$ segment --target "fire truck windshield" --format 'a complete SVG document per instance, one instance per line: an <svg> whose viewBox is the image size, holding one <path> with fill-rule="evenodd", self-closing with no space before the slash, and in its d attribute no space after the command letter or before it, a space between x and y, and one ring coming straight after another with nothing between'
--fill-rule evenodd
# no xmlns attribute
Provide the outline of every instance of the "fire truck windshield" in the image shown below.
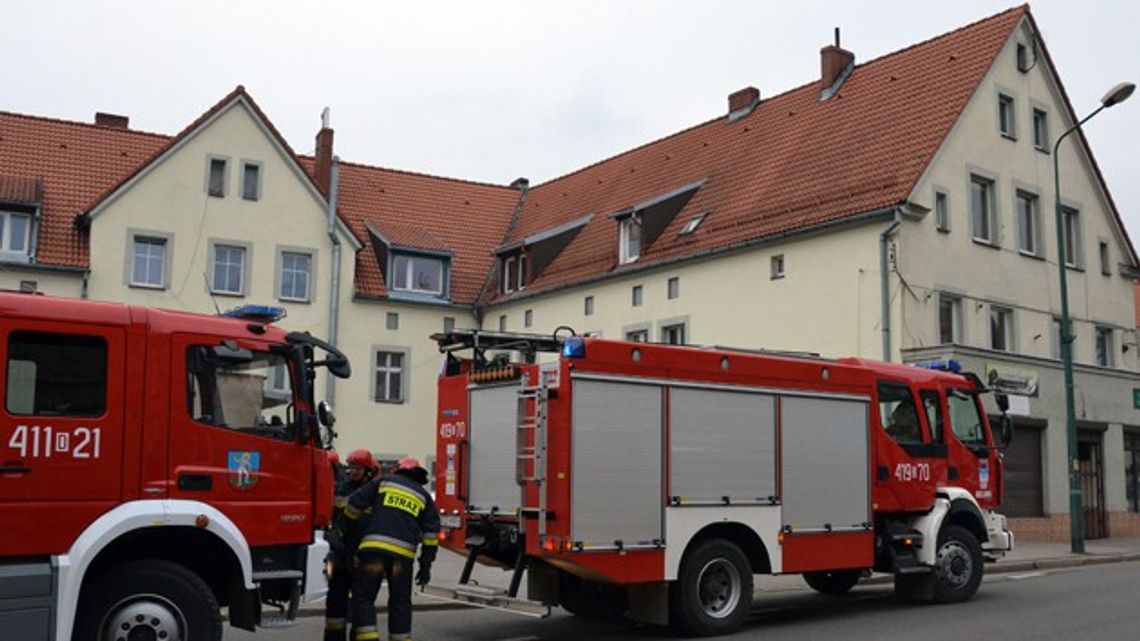
<svg viewBox="0 0 1140 641"><path fill-rule="evenodd" d="M979 404L975 395L958 390L951 390L947 396L952 430L959 441L967 445L987 445L984 423L981 417Z"/></svg>
<svg viewBox="0 0 1140 641"><path fill-rule="evenodd" d="M283 440L296 439L297 429L295 421L291 420L293 394L286 357L279 354L236 349L224 346L195 346L187 351L187 386L188 410L193 420L206 424Z"/></svg>

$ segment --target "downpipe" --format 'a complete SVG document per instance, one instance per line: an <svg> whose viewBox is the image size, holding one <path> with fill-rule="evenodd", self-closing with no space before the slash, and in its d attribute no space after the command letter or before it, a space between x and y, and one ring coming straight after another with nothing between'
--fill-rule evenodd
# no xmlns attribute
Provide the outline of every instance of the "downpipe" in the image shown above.
<svg viewBox="0 0 1140 641"><path fill-rule="evenodd" d="M895 208L893 222L879 235L880 253L881 307L882 361L891 362L890 296L889 292L888 251L889 238L902 222L899 209Z"/></svg>
<svg viewBox="0 0 1140 641"><path fill-rule="evenodd" d="M329 314L329 334L327 339L330 345L336 346L338 341L339 313L339 296L342 246L336 234L336 211L338 195L339 177L339 156L333 155L330 174L330 193L328 209L328 236L332 246L332 269ZM329 404L335 406L335 376L326 374L326 392L325 397Z"/></svg>

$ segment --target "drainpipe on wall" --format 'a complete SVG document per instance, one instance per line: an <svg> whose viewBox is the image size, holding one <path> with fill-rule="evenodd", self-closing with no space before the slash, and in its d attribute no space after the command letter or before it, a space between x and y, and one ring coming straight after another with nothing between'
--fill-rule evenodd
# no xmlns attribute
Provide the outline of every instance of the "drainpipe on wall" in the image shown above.
<svg viewBox="0 0 1140 641"><path fill-rule="evenodd" d="M331 345L336 346L338 341L340 272L341 264L341 244L336 234L336 210L338 193L339 173L339 157L334 155L331 162L328 214L328 236L332 245L332 268L329 319L329 333L327 340ZM326 400L335 407L335 385L336 377L326 374Z"/></svg>
<svg viewBox="0 0 1140 641"><path fill-rule="evenodd" d="M897 229L901 221L900 212L897 207L894 212L894 219L888 227L879 236L880 246L881 298L881 322L883 361L890 362L891 358L890 302L889 295L888 248L889 236Z"/></svg>
<svg viewBox="0 0 1140 641"><path fill-rule="evenodd" d="M89 268L83 272L81 288L81 299L87 299L89 292L89 280L91 272Z"/></svg>

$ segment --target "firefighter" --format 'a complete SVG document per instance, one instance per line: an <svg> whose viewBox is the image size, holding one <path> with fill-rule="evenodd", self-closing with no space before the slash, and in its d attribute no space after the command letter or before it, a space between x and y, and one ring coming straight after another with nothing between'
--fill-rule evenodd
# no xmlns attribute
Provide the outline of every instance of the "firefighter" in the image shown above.
<svg viewBox="0 0 1140 641"><path fill-rule="evenodd" d="M353 641L373 641L379 639L374 602L384 580L388 580L388 641L403 641L411 638L412 608L413 564L417 547L422 543L422 550L414 580L421 588L430 582L430 569L437 553L440 518L431 496L426 489L428 474L416 458L405 458L400 460L391 473L370 481L350 496L343 516L348 520L361 520L363 536L357 548L357 567L351 586L352 600ZM370 507L373 513L365 519L365 510Z"/></svg>
<svg viewBox="0 0 1140 641"><path fill-rule="evenodd" d="M337 480L335 487L334 514L334 525L327 534L332 549L328 560L330 568L328 579L329 584L326 600L325 641L345 641L346 637L349 589L352 581L355 546L359 543L359 531L344 528L344 519L339 517L345 508L349 496L379 474L380 468L371 453L365 449L358 449L351 452L346 458L347 465L344 473Z"/></svg>

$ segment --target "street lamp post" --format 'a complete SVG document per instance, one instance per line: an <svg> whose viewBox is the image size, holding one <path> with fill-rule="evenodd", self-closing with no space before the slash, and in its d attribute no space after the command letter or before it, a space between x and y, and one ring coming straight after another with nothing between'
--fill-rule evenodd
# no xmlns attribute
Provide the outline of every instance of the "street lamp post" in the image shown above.
<svg viewBox="0 0 1140 641"><path fill-rule="evenodd" d="M1085 552L1084 540L1083 511L1079 474L1077 435L1075 413L1072 350L1072 340L1067 288L1066 231L1060 194L1059 163L1058 151L1061 141L1103 110L1124 101L1132 94L1136 87L1134 83L1121 83L1112 88L1101 100L1101 106L1062 134L1057 140L1053 149L1055 210L1058 251L1058 263L1062 312L1060 333L1061 351L1064 373L1066 418L1068 453L1071 535L1071 551L1080 554Z"/></svg>

